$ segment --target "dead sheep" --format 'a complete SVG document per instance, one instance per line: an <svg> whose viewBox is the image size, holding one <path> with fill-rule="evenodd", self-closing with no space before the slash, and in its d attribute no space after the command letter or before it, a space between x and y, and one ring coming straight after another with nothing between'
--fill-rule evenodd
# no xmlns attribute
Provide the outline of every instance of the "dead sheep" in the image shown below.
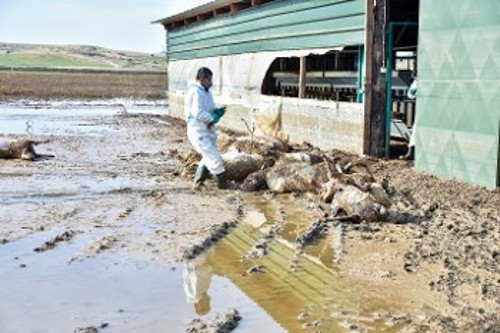
<svg viewBox="0 0 500 333"><path fill-rule="evenodd" d="M42 157L53 157L53 155L49 155L41 154L36 153L34 146L40 144L49 142L47 141L39 141L24 139L14 139L16 140L4 141L0 141L0 159L20 159L33 161L37 158Z"/></svg>
<svg viewBox="0 0 500 333"><path fill-rule="evenodd" d="M381 185L377 183L371 183L366 191L356 186L352 185L335 182L323 186L333 193L333 195L331 202L332 216L336 216L340 210L349 216L357 215L361 220L368 221L383 221L387 219L388 215L388 210L392 203Z"/></svg>
<svg viewBox="0 0 500 333"><path fill-rule="evenodd" d="M326 183L328 180L328 166L324 163L320 163L312 165L307 162L296 162L294 163L278 164L266 171L266 179L267 187L272 191L277 193L304 192L311 192L316 193L318 189L317 190L316 183Z"/></svg>
<svg viewBox="0 0 500 333"><path fill-rule="evenodd" d="M243 182L240 186L240 189L245 192L261 191L267 189L266 176L266 171L264 170L260 170L258 171L253 173L247 176Z"/></svg>
<svg viewBox="0 0 500 333"><path fill-rule="evenodd" d="M238 181L243 181L249 175L263 168L264 164L264 159L260 155L244 153L236 151L230 151L222 155L223 158L227 176L228 179Z"/></svg>

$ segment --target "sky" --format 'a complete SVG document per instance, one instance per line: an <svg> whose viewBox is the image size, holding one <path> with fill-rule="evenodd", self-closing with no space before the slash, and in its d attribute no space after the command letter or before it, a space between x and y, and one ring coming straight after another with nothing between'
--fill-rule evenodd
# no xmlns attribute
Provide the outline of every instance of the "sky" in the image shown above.
<svg viewBox="0 0 500 333"><path fill-rule="evenodd" d="M152 24L150 22L176 14L211 1L203 0L0 0L0 42L10 42L44 44L66 44L99 46L113 49L153 53L162 52L165 48L165 32L162 24Z"/></svg>

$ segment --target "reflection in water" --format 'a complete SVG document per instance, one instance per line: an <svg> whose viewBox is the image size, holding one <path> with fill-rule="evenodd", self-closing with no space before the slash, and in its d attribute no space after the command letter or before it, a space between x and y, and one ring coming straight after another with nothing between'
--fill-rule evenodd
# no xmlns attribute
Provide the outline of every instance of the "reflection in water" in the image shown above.
<svg viewBox="0 0 500 333"><path fill-rule="evenodd" d="M281 196L269 201L256 196L247 200L255 210L247 213L243 222L216 245L207 257L207 261L213 269L214 274L227 277L285 329L290 332L299 332L309 328L321 327L319 331L326 333L336 333L353 332L354 327L362 331L393 333L405 330L407 323L403 322L395 324L389 321L393 313L402 313L411 316L428 315L438 305L431 294L427 293L424 285L417 284L414 280L401 278L397 282L389 281L374 283L369 279L365 280L354 278L338 266L346 260L345 237L345 226L338 224L330 230L329 235L308 246L297 258L297 269L291 269L289 263L297 255L295 240L308 226L314 219L314 212L300 211L300 207L286 196ZM276 225L282 227L280 232L267 241L267 254L250 259L246 254L267 235L269 230ZM265 274L249 274L249 269L258 265L265 267Z"/></svg>
<svg viewBox="0 0 500 333"><path fill-rule="evenodd" d="M183 275L183 285L186 296L186 301L190 304L194 304L195 311L198 315L202 316L210 312L210 297L208 294L208 290L210 286L212 278L212 268L206 263L205 256L200 256L191 261L185 263Z"/></svg>
<svg viewBox="0 0 500 333"><path fill-rule="evenodd" d="M130 257L107 253L68 264L69 259L73 258L95 238L101 228L88 235L81 234L70 242L62 244L42 254L32 251L36 247L59 234L62 230L41 232L21 240L0 244L0 333L29 332L75 332L76 327L98 326L104 323L110 323L102 333L121 333L125 332L144 333L159 332L184 333L189 321L201 315L208 319L219 313L227 313L229 308L234 308L244 315L245 325L237 331L241 333L255 332L278 333L284 332L277 322L228 279L212 270L201 256L199 261L184 265L160 265ZM198 301L187 305L185 289L189 285L189 295L202 295L188 298Z"/></svg>
<svg viewBox="0 0 500 333"><path fill-rule="evenodd" d="M29 134L34 134L33 123L34 122L30 119L28 120L27 120L25 124L26 124L26 133Z"/></svg>

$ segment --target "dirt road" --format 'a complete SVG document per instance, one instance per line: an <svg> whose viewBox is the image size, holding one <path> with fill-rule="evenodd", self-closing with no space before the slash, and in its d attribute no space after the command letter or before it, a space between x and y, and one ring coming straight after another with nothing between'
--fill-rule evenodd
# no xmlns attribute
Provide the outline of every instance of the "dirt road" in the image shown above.
<svg viewBox="0 0 500 333"><path fill-rule="evenodd" d="M210 320L218 313L225 313L229 305L237 307L243 319L236 332L275 331L372 332L500 332L500 292L499 269L500 193L451 181L446 181L414 171L409 162L366 160L376 178L389 178L392 205L388 222L352 224L346 222L331 225L326 235L307 249L293 271L289 265L294 255L293 242L318 216L315 194L281 195L218 190L211 183L201 191L192 190L190 179L182 177L183 166L179 159L192 150L185 136L183 121L159 114L122 113L121 108L110 106L106 110L42 107L14 104L1 107L2 122L32 119L36 129L28 137L51 141L38 147L39 152L56 155L40 161L0 160L0 279L5 287L0 294L0 332L71 332L78 328L93 327L100 332L184 332L190 319ZM186 305L184 292L187 275L182 258L194 245L209 244L200 257L205 261L197 267L210 268L213 283L209 287L212 305L200 311L200 301ZM207 242L225 222L238 225L222 240ZM269 247L269 255L249 259L248 251L264 241ZM27 136L18 132L5 130L4 138Z"/></svg>

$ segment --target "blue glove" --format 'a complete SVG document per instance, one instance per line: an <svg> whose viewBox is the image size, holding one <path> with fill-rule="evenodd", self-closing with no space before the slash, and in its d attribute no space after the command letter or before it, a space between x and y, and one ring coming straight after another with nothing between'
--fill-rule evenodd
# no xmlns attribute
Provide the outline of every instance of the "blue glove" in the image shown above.
<svg viewBox="0 0 500 333"><path fill-rule="evenodd" d="M225 113L226 111L226 107L220 107L222 108L217 108L212 111L212 116L214 119L213 123L214 122L215 123L219 122L222 117Z"/></svg>
<svg viewBox="0 0 500 333"><path fill-rule="evenodd" d="M213 121L214 124L219 122L219 121L222 116L220 116L220 115L216 113L212 113Z"/></svg>
<svg viewBox="0 0 500 333"><path fill-rule="evenodd" d="M213 110L213 113L219 115L221 117L225 114L226 110L226 107L223 107L219 108L215 108L217 109Z"/></svg>

